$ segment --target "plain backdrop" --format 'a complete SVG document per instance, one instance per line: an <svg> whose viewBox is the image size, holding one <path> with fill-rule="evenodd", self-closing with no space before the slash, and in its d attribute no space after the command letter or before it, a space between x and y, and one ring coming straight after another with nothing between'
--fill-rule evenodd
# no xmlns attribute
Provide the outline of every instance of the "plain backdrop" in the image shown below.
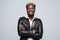
<svg viewBox="0 0 60 40"><path fill-rule="evenodd" d="M26 3L31 2L35 3L36 5L36 7L35 16L41 19L43 23L43 36L41 40L60 40L60 0L0 0L0 40L19 40L20 37L18 36L17 29L17 23L19 18L26 15L26 7L25 9Z"/></svg>

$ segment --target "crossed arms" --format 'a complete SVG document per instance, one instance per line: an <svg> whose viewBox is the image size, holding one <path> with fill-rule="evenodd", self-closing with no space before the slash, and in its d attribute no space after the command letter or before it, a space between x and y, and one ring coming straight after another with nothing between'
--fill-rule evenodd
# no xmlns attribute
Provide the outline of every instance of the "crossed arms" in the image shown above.
<svg viewBox="0 0 60 40"><path fill-rule="evenodd" d="M18 25L18 32L19 36L20 36L24 37L22 36L29 37L30 36L36 38L42 38L43 30L41 19L39 22L39 28L38 29L40 30L29 31L28 32L23 24L22 24L20 19L19 18ZM36 32L37 32L37 33L36 34Z"/></svg>

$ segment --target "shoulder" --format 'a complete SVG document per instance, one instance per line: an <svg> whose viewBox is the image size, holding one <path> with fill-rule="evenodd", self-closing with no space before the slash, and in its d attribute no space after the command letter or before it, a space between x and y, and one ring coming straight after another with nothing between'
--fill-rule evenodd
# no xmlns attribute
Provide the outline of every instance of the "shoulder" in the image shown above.
<svg viewBox="0 0 60 40"><path fill-rule="evenodd" d="M20 21L28 20L28 17L27 19L24 15L23 17L20 17L19 20Z"/></svg>
<svg viewBox="0 0 60 40"><path fill-rule="evenodd" d="M36 22L37 22L42 25L42 20L40 18L36 18Z"/></svg>
<svg viewBox="0 0 60 40"><path fill-rule="evenodd" d="M24 20L25 19L24 15L23 17L20 17L19 20Z"/></svg>
<svg viewBox="0 0 60 40"><path fill-rule="evenodd" d="M36 19L34 20L41 21L41 19L39 18L34 18Z"/></svg>
<svg viewBox="0 0 60 40"><path fill-rule="evenodd" d="M19 18L18 21L19 22L24 20L24 16L23 16Z"/></svg>

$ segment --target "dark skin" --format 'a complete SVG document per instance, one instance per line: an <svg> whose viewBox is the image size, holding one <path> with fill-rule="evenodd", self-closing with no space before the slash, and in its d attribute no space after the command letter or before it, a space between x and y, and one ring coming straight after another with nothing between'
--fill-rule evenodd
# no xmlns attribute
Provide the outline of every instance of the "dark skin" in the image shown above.
<svg viewBox="0 0 60 40"><path fill-rule="evenodd" d="M33 5L29 5L27 9L27 14L30 19L33 19L35 11L35 9Z"/></svg>
<svg viewBox="0 0 60 40"><path fill-rule="evenodd" d="M30 20L32 20L34 16L35 10L34 6L33 5L29 5L27 9L27 14ZM25 29L23 25L20 25L20 30L21 28L24 32ZM37 30L34 31L37 32Z"/></svg>

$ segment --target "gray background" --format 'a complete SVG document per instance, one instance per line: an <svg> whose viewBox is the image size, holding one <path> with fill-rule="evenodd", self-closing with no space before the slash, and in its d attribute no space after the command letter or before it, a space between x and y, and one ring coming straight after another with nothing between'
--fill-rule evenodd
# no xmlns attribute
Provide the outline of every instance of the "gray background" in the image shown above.
<svg viewBox="0 0 60 40"><path fill-rule="evenodd" d="M0 0L0 40L19 40L19 37L17 33L17 24L19 17L26 15L26 11L25 7L26 3L30 2L34 2L36 5L36 10L35 15L41 19L43 23L43 30L44 28L43 38L40 40L60 40L60 0Z"/></svg>

